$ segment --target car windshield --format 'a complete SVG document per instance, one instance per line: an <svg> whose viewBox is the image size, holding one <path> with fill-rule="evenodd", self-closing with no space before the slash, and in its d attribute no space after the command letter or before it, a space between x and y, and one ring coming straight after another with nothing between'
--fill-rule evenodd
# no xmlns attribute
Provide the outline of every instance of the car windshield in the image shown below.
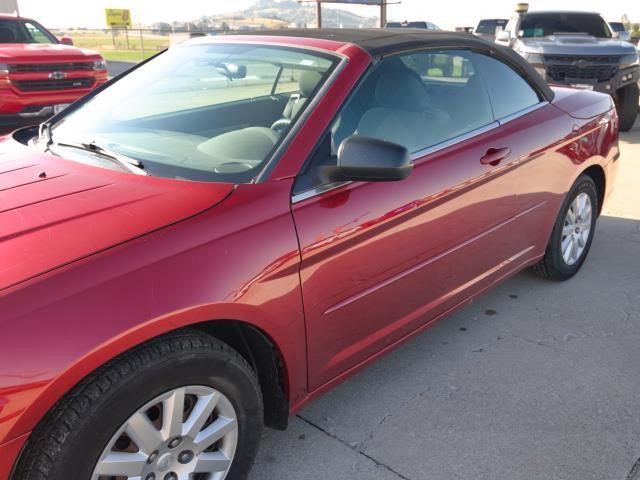
<svg viewBox="0 0 640 480"><path fill-rule="evenodd" d="M611 33L605 21L599 15L591 14L556 12L558 13L543 13L539 14L533 13L524 15L520 28L525 38L532 37L541 37L564 33L584 34L600 38L611 38Z"/></svg>
<svg viewBox="0 0 640 480"><path fill-rule="evenodd" d="M337 63L337 57L306 50L257 44L207 43L180 44L128 74L52 126L51 133L53 147L69 145L92 145L136 161L151 175L171 178L232 183L251 182L260 172L304 109L310 103ZM77 148L52 148L54 153L77 160L91 162L96 155L85 155Z"/></svg>
<svg viewBox="0 0 640 480"><path fill-rule="evenodd" d="M476 29L476 33L487 34L495 34L497 28L503 29L507 25L507 20L483 20L479 22L479 23Z"/></svg>
<svg viewBox="0 0 640 480"><path fill-rule="evenodd" d="M8 19L0 19L0 44L27 43L34 43L51 44L58 43L55 37L52 35L43 27L32 21L27 21Z"/></svg>

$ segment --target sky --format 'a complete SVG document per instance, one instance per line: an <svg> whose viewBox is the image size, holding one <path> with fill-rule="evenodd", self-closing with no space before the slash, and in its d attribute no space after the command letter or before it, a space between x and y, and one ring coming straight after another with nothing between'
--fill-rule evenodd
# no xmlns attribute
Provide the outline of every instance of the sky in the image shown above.
<svg viewBox="0 0 640 480"><path fill-rule="evenodd" d="M252 4L254 0L40 0L18 0L21 15L35 18L48 27L64 27L83 26L89 28L101 28L105 27L104 8L131 8L133 22L147 25L160 21L183 21L192 20L201 16L231 12L243 9ZM518 0L460 0L456 1L402 0L401 4L388 6L388 20L429 20L448 30L457 26L474 26L480 18L510 17ZM640 0L530 0L531 10L556 9L598 11L609 21L618 20L625 12L632 21L640 22ZM340 7L365 16L377 16L379 11L376 7L360 6L342 6Z"/></svg>

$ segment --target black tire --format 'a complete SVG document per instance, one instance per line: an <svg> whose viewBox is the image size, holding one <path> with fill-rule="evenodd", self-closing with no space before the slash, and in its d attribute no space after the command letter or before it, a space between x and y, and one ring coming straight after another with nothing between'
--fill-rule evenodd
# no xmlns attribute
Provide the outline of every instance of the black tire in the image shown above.
<svg viewBox="0 0 640 480"><path fill-rule="evenodd" d="M637 83L634 83L623 88L618 91L618 102L619 130L625 132L631 130L637 118L639 107L639 87Z"/></svg>
<svg viewBox="0 0 640 480"><path fill-rule="evenodd" d="M244 480L248 475L257 452L263 426L263 407L260 387L253 371L244 358L224 343L193 330L183 330L160 337L131 350L100 368L85 379L60 401L53 408L32 434L16 467L12 480L89 480L99 456L118 428L139 408L166 391L186 385L202 385L212 387L224 394L231 402L237 414L238 426L238 442L234 458L226 480Z"/></svg>
<svg viewBox="0 0 640 480"><path fill-rule="evenodd" d="M592 178L587 175L582 175L578 179L569 192L561 208L546 249L545 255L533 268L538 275L544 278L556 281L563 281L572 277L579 271L587 256L594 236L598 209L598 195L596 186ZM566 216L569 209L572 203L581 193L586 193L589 197L592 209L591 222L591 226L586 244L581 256L574 264L568 265L563 258L561 249L562 233Z"/></svg>

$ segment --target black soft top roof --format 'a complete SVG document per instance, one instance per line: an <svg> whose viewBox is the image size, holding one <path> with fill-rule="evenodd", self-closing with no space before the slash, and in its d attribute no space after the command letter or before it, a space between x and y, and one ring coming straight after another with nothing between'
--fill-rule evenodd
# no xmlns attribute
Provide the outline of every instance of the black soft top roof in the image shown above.
<svg viewBox="0 0 640 480"><path fill-rule="evenodd" d="M331 28L315 29L294 29L270 30L255 32L243 32L242 35L295 37L323 39L355 44L367 52L374 58L417 49L438 47L457 48L470 48L482 51L500 57L509 63L539 89L540 93L550 102L553 98L554 94L547 84L523 58L511 49L487 41L479 37L468 33L419 29L396 28L374 29L343 29Z"/></svg>

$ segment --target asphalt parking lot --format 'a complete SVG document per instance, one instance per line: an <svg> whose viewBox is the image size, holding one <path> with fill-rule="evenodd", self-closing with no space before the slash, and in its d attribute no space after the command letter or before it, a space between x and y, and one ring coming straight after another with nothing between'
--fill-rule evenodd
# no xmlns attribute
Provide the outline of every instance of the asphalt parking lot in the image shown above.
<svg viewBox="0 0 640 480"><path fill-rule="evenodd" d="M638 396L640 381L640 119L632 132L622 135L620 167L614 193L600 218L590 256L579 276L562 284L539 279L529 271L522 272L453 316L446 319L307 407L291 422L288 432L267 431L251 480L324 480L328 479L395 480L503 479L508 480L640 480L640 421Z"/></svg>

